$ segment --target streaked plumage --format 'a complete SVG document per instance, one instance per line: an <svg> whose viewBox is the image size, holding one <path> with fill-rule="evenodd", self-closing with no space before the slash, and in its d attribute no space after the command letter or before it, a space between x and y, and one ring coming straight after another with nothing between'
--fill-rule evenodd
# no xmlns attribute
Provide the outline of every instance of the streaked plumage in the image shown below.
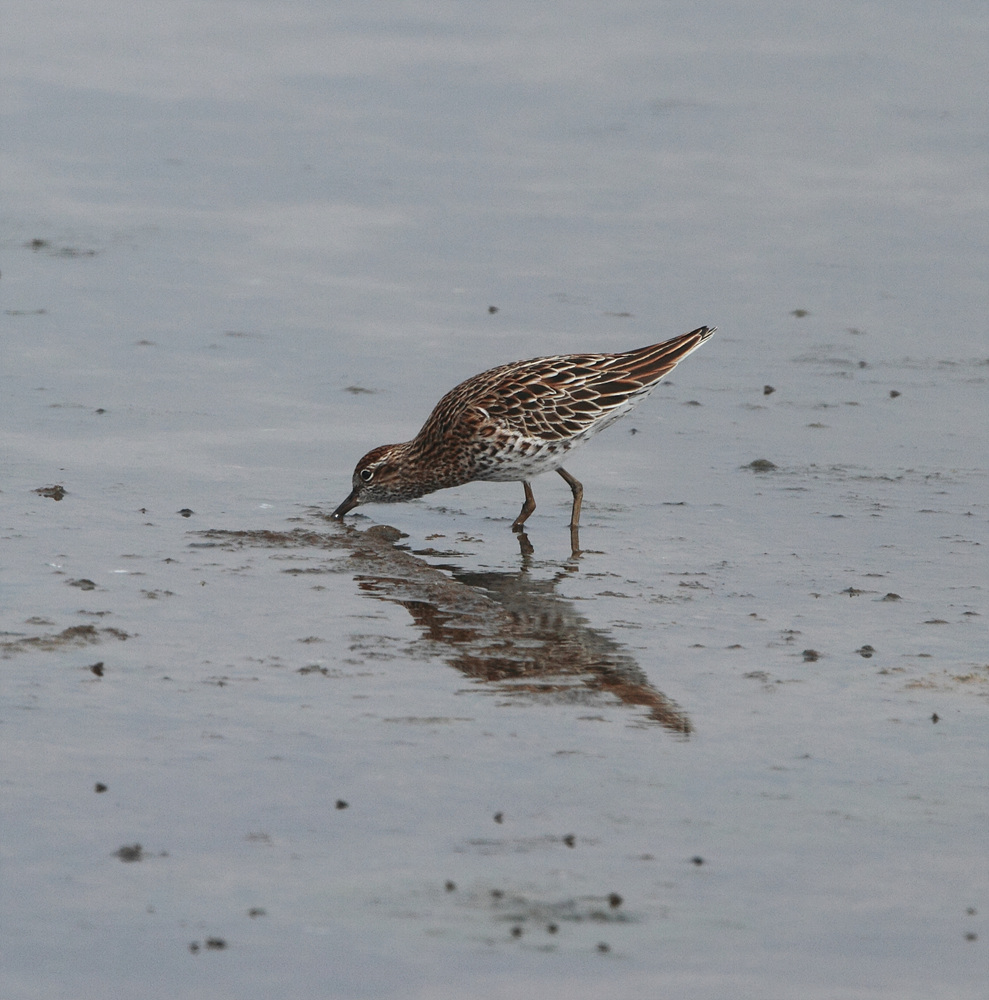
<svg viewBox="0 0 989 1000"><path fill-rule="evenodd" d="M512 528L518 532L535 507L529 479L542 473L555 470L570 485L574 499L570 527L577 528L582 496L582 485L561 467L568 452L635 407L676 364L707 340L717 328L703 327L665 342L618 354L572 354L508 363L472 377L445 394L414 439L404 443L380 446L367 453L357 464L352 481L353 491L332 515L338 519L361 503L408 501L438 490L478 481L522 481L526 501Z"/></svg>

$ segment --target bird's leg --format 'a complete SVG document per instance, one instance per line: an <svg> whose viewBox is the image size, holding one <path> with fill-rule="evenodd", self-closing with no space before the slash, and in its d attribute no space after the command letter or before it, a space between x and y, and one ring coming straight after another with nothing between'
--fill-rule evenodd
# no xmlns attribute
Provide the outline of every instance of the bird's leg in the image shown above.
<svg viewBox="0 0 989 1000"><path fill-rule="evenodd" d="M514 532L522 532L524 523L535 509L536 505L531 486L526 480L522 482L524 490L524 502L519 515L513 523L511 527Z"/></svg>
<svg viewBox="0 0 989 1000"><path fill-rule="evenodd" d="M581 483L562 468L558 468L556 471L567 483L570 487L573 495L573 500L572 515L570 525L571 529L577 529L581 510L583 490Z"/></svg>

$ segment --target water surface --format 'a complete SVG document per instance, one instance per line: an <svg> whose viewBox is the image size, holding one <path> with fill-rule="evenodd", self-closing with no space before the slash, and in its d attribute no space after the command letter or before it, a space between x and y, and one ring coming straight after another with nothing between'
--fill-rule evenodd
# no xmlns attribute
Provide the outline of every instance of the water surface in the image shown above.
<svg viewBox="0 0 989 1000"><path fill-rule="evenodd" d="M2 41L2 588L0 730L4 744L3 995L14 997L600 997L983 997L985 979L987 642L986 246L984 57L989 18L975 5L833 5L821 13L780 4L484 5L173 4L152 8L83 0L18 12ZM586 488L579 561L569 557L569 490L556 476L537 479L528 557L508 528L522 500L517 484L476 484L400 506L360 508L343 528L325 517L347 494L353 464L370 446L411 437L443 391L482 368L533 355L638 347L707 323L720 330L639 408L567 463Z"/></svg>

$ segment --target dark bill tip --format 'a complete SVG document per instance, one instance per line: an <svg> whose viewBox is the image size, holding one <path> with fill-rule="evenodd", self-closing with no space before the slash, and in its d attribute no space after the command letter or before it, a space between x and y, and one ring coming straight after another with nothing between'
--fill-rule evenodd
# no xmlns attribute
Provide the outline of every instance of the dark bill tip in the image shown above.
<svg viewBox="0 0 989 1000"><path fill-rule="evenodd" d="M339 520L348 512L359 504L355 491L333 512L332 517Z"/></svg>

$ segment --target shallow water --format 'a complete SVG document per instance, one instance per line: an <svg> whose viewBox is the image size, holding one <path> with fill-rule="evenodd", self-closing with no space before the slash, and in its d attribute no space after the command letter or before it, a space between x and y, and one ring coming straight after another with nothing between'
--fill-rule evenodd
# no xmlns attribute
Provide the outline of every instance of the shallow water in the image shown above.
<svg viewBox="0 0 989 1000"><path fill-rule="evenodd" d="M2 60L2 583L0 729L5 749L1 993L13 997L571 996L983 997L989 885L985 863L989 444L984 430L987 380L984 55L989 18L972 5L829 8L826 16L780 4L648 6L443 5L179 4L142 12L110 2L61 7L59 24L32 7L4 34ZM567 463L586 488L579 560L569 557L569 489L555 475L536 480L528 556L508 528L522 501L518 484L478 484L331 522L358 457L375 444L408 438L447 388L483 368L524 356L641 346L708 322L720 331L645 402Z"/></svg>

